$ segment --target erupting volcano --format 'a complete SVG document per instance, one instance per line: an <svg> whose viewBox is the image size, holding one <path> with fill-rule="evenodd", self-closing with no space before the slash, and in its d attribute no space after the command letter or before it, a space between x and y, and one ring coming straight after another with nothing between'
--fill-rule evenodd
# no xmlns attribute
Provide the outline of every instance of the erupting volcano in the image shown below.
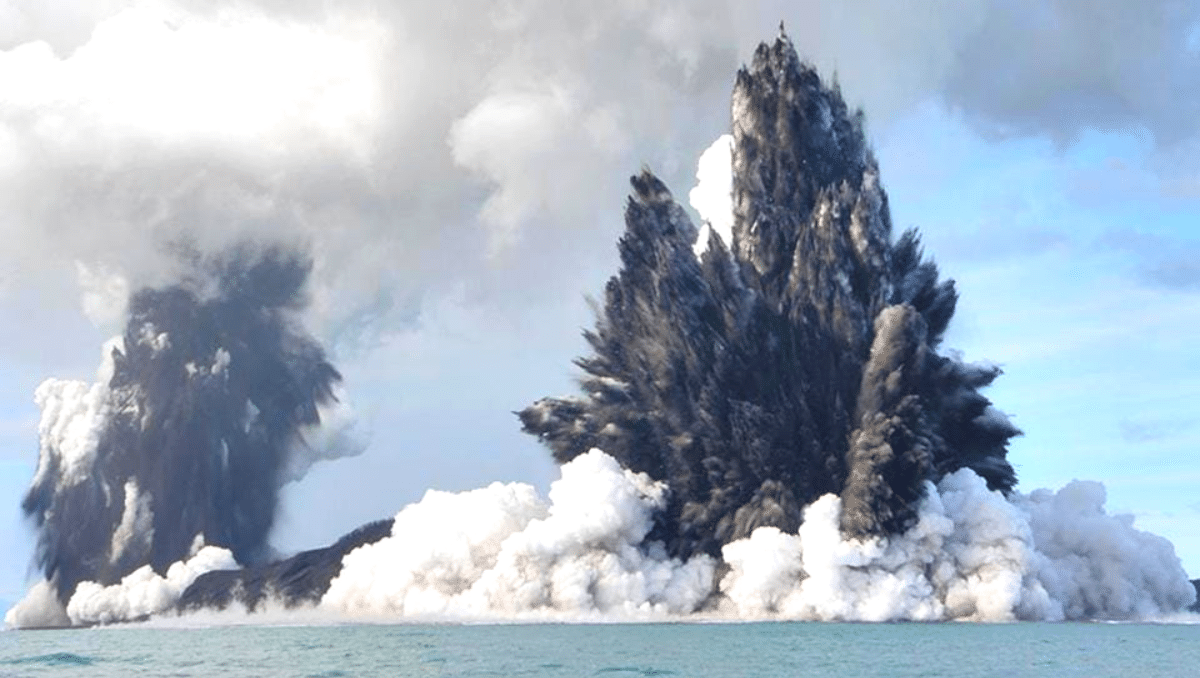
<svg viewBox="0 0 1200 678"><path fill-rule="evenodd" d="M692 196L705 221L699 228L649 169L635 176L619 248L622 266L605 290L595 329L584 334L593 352L579 360L581 396L542 399L518 413L522 427L548 445L563 474L544 499L529 484L498 484L459 494L429 490L425 498L326 547L278 560L267 543L282 482L300 477L313 459L355 452L352 445L316 445L311 432L337 416L339 374L299 322L309 262L288 250L247 248L194 262L185 281L133 294L126 334L109 349L103 379L95 385L50 380L37 391L42 410L40 465L23 507L39 528L38 564L45 578L6 618L13 625L90 624L210 607L307 606L348 618L529 619L793 618L827 620L970 620L1144 618L1181 611L1196 599L1170 543L1104 511L1105 491L1098 483L1074 482L1058 491L1018 492L1006 445L1019 431L980 391L1001 374L996 366L966 363L941 347L958 295L923 253L916 231L893 235L886 193L862 121L780 35L736 75L730 129L701 159L710 174Z"/></svg>
<svg viewBox="0 0 1200 678"><path fill-rule="evenodd" d="M893 243L886 195L864 135L861 114L849 111L838 91L825 87L813 69L800 63L790 42L783 38L758 50L750 67L738 73L733 93L731 216L731 243L711 230L698 260L693 251L699 232L665 186L648 171L635 178L620 249L623 268L608 284L599 326L586 336L595 354L577 361L585 373L582 398L542 400L519 414L526 430L544 440L563 463L594 447L602 449L631 469L670 483L671 498L658 533L675 554L710 553L767 525L793 533L802 521L802 508L827 492L842 496L842 531L849 537L872 537L901 532L913 524L925 484L967 467L986 479L990 488L1009 492L1017 479L1005 458L1007 441L1019 431L977 391L999 375L997 367L965 364L936 352L958 301L953 281L939 282L936 265L923 259L917 233L909 230Z"/></svg>

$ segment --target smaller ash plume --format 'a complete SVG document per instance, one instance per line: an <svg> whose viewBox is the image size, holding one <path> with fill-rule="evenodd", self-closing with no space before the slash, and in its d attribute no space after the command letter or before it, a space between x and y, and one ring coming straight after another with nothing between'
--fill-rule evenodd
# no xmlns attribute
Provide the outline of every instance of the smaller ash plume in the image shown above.
<svg viewBox="0 0 1200 678"><path fill-rule="evenodd" d="M296 316L306 303L304 291L312 263L290 250L241 248L195 263L191 277L171 286L140 290L131 296L125 334L109 346L100 384L49 380L38 389L37 400L42 409L40 464L22 507L38 528L37 564L61 603L66 604L80 585L111 586L144 566L163 575L173 563L186 561L205 545L225 548L243 566L266 561L271 555L267 539L275 519L280 486L302 474L317 456L358 451L309 447L304 435L338 404L334 393L341 379L318 343L301 328Z"/></svg>
<svg viewBox="0 0 1200 678"><path fill-rule="evenodd" d="M963 467L973 469L994 489L1010 491L1016 482L1005 445L1019 431L978 392L1000 374L996 367L964 364L936 351L958 302L953 281L939 281L937 266L923 258L917 233L909 230L893 242L886 195L864 135L861 113L849 111L838 90L824 86L813 68L800 62L790 41L785 37L759 47L750 66L738 72L732 102L732 243L709 231L708 241L695 248L698 231L664 185L648 171L634 178L620 250L622 269L608 284L596 330L584 333L595 354L579 359L584 397L543 399L519 413L524 429L547 443L562 464L593 448L603 449L629 468L670 484L671 499L655 537L664 539L674 555L710 554L766 525L795 533L803 507L829 492L843 499L842 530L849 538L895 534L911 526L927 484Z"/></svg>

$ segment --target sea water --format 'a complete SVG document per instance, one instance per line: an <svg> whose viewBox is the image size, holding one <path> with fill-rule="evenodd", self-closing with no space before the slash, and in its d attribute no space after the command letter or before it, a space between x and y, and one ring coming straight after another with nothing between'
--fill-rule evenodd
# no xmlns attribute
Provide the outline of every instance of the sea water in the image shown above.
<svg viewBox="0 0 1200 678"><path fill-rule="evenodd" d="M0 633L0 676L242 676L251 677L432 676L600 676L610 678L625 676L886 676L893 678L949 676L960 677L1140 677L1197 675L1200 670L1200 625L1177 624L1023 623L990 625L966 623L912 624L744 623L683 624L640 624L233 626L170 628L129 626L62 631L12 631Z"/></svg>

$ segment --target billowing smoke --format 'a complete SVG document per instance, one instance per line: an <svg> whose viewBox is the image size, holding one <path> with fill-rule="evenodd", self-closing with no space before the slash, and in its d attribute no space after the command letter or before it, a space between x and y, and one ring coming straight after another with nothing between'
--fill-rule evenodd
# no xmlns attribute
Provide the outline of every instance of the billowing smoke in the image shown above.
<svg viewBox="0 0 1200 678"><path fill-rule="evenodd" d="M1129 517L1105 515L1103 487L1080 481L1058 491L1004 497L967 468L927 486L913 528L888 538L846 539L840 528L841 499L829 493L804 509L801 528L793 535L768 526L723 547L719 559L701 553L685 560L668 555L664 543L648 538L658 513L666 506L669 486L621 467L613 458L595 449L563 465L546 498L525 483L499 484L459 494L433 491L389 520L356 531L334 545L266 566L200 572L232 564L227 552L210 546L161 576L144 567L110 587L84 583L57 620L63 624L134 620L171 609L177 597L186 610L242 603L252 611L275 599L285 607L317 603L317 613L341 620L499 620L807 619L824 621L1105 619L1158 618L1184 608L1195 596L1168 541L1131 528ZM7 618L12 625L54 622L35 614L53 593L42 583Z"/></svg>
<svg viewBox="0 0 1200 678"><path fill-rule="evenodd" d="M310 261L288 250L240 247L213 258L192 258L191 275L174 285L138 291L131 296L125 334L109 344L98 384L49 380L36 391L42 411L40 456L36 474L22 507L38 526L37 563L59 600L71 610L86 587L94 588L164 575L206 546L223 548L239 563L252 564L272 557L267 539L275 519L280 486L298 477L320 456L356 452L353 447L326 444L313 434L325 419L345 412L334 395L341 378L320 347L300 326L296 313L303 308ZM104 620L108 617L80 613L71 619ZM176 584L175 598L192 579Z"/></svg>
<svg viewBox="0 0 1200 678"><path fill-rule="evenodd" d="M923 498L914 504L914 523L907 531L884 538L855 539L843 536L843 499L828 493L804 509L800 529L792 534L768 525L722 547L719 560L703 553L684 560L667 554L664 543L650 538L654 518L668 503L669 486L623 468L610 456L593 449L564 464L546 499L524 484L498 485L458 494L430 491L423 500L397 513L390 536L351 552L321 602L326 611L351 618L482 619L666 619L670 618L793 619L834 621L951 620L983 621L1154 618L1183 609L1195 596L1167 540L1133 529L1126 517L1105 515L1103 487L1080 481L1057 491L1005 497L967 467L945 476L936 486L927 482Z"/></svg>
<svg viewBox="0 0 1200 678"><path fill-rule="evenodd" d="M973 469L992 489L1011 490L1016 476L1005 458L1007 440L1019 432L978 391L1000 374L996 367L963 364L936 351L958 300L952 281L940 282L935 264L923 259L917 236L910 230L893 243L886 196L858 114L799 60L789 40L759 47L749 68L739 71L733 93L731 242L725 242L716 223L698 260L693 250L699 232L662 183L647 171L634 178L620 250L623 268L609 283L597 329L585 335L595 354L581 359L584 397L545 399L519 413L526 431L539 435L563 463L594 447L605 450L630 469L667 482L672 492L657 532L674 555L717 554L722 546L767 526L794 533L801 525L803 507L829 492L842 497L841 530L851 538L900 533L914 524L927 484L961 468ZM698 208L711 213L713 203L700 191Z"/></svg>
<svg viewBox="0 0 1200 678"><path fill-rule="evenodd" d="M655 512L664 505L666 486L620 467L613 458L595 450L562 467L562 478L552 486L547 503L528 484L495 485L459 494L430 491L423 500L397 513L390 537L350 553L322 602L329 608L357 614L424 616L522 616L541 613L689 613L707 598L715 562L704 555L685 563L669 557L661 545L645 545Z"/></svg>

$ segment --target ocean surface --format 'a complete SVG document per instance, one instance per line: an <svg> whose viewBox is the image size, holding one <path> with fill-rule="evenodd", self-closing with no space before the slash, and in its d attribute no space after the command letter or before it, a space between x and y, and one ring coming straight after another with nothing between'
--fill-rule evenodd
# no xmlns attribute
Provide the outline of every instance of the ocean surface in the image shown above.
<svg viewBox="0 0 1200 678"><path fill-rule="evenodd" d="M0 634L0 676L244 676L248 677L437 676L693 676L762 676L1015 677L1020 676L1139 677L1200 675L1200 625L1176 624L1026 623L991 625L962 623L920 624L737 623L697 624L646 624L232 626L177 628L134 626L58 631L7 631Z"/></svg>

